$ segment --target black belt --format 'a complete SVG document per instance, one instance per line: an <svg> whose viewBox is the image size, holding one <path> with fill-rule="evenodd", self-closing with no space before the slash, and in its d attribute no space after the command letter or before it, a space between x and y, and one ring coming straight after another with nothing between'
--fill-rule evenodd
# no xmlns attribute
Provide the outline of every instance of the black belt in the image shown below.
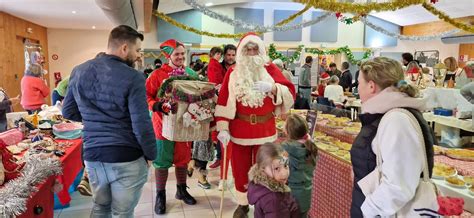
<svg viewBox="0 0 474 218"><path fill-rule="evenodd" d="M300 89L311 89L312 87L311 86L307 87L309 86L299 86Z"/></svg>

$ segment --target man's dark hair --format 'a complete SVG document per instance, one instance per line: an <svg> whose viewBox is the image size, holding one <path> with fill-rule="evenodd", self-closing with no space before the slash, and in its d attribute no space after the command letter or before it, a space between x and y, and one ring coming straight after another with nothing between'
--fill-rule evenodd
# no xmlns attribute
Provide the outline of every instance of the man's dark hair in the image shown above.
<svg viewBox="0 0 474 218"><path fill-rule="evenodd" d="M409 63L410 62L414 60L414 58L412 54L410 53L403 53L402 56L403 59Z"/></svg>
<svg viewBox="0 0 474 218"><path fill-rule="evenodd" d="M142 42L144 39L144 35L138 32L134 29L126 25L121 25L116 27L110 32L110 34L108 40L108 47L111 48L117 48L123 44L125 43L130 44L134 44L136 43L136 39L139 38Z"/></svg>
<svg viewBox="0 0 474 218"><path fill-rule="evenodd" d="M223 51L221 47L215 47L211 48L210 52L210 56L211 58L216 54L218 53L223 54Z"/></svg>
<svg viewBox="0 0 474 218"><path fill-rule="evenodd" d="M154 61L155 67L158 63L159 64L161 65L162 63L161 59L155 59Z"/></svg>
<svg viewBox="0 0 474 218"><path fill-rule="evenodd" d="M308 64L312 63L313 59L312 56L307 56L305 59L305 63Z"/></svg>
<svg viewBox="0 0 474 218"><path fill-rule="evenodd" d="M107 52L100 52L96 54L95 58L99 58L107 54L105 53Z"/></svg>
<svg viewBox="0 0 474 218"><path fill-rule="evenodd" d="M330 63L329 67L337 67L336 63L332 62L333 63Z"/></svg>
<svg viewBox="0 0 474 218"><path fill-rule="evenodd" d="M235 46L232 44L228 44L224 47L224 51L223 53L224 55L229 51L227 50L232 50L236 51L237 50L236 46Z"/></svg>
<svg viewBox="0 0 474 218"><path fill-rule="evenodd" d="M349 69L350 66L348 62L343 62L342 65L342 69L344 70Z"/></svg>

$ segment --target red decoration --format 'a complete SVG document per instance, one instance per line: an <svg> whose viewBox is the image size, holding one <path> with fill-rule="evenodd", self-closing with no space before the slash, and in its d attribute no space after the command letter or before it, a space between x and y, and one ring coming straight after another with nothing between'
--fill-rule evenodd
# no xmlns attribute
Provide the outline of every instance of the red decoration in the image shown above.
<svg viewBox="0 0 474 218"><path fill-rule="evenodd" d="M341 16L342 18L342 13L340 12L338 12L335 14L336 16L338 20Z"/></svg>
<svg viewBox="0 0 474 218"><path fill-rule="evenodd" d="M440 0L430 0L431 3L434 4L438 2Z"/></svg>
<svg viewBox="0 0 474 218"><path fill-rule="evenodd" d="M53 60L58 60L59 56L57 54L53 54L52 57Z"/></svg>

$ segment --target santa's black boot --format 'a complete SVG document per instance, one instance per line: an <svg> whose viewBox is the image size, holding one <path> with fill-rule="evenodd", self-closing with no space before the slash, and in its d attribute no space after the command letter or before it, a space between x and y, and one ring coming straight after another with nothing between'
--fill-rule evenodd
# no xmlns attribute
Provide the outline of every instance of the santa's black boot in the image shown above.
<svg viewBox="0 0 474 218"><path fill-rule="evenodd" d="M158 214L165 214L166 210L166 191L164 190L162 190L157 192L155 206L155 213Z"/></svg>

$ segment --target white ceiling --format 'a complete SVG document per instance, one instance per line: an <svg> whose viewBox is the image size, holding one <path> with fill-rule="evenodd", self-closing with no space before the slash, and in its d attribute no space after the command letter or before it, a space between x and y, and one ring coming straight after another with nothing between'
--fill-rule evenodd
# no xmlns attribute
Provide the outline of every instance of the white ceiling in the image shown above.
<svg viewBox="0 0 474 218"><path fill-rule="evenodd" d="M84 29L91 29L93 25L98 29L111 29L113 25L96 4L94 0L0 0L0 10L32 22L51 28ZM434 21L439 19L420 6L413 6L393 12L384 12L373 14L373 15L399 25L408 25ZM454 18L474 15L474 0L441 0L434 6ZM159 10L166 13L170 13L190 9L182 0L161 0ZM202 3L212 2L215 6L219 5L248 3L257 1L245 0L199 0ZM143 1L152 1L150 0L134 0L137 10L139 26L143 27L143 9ZM290 3L290 0L260 0L257 2L286 2L297 5L299 3ZM76 15L71 12L76 10Z"/></svg>

